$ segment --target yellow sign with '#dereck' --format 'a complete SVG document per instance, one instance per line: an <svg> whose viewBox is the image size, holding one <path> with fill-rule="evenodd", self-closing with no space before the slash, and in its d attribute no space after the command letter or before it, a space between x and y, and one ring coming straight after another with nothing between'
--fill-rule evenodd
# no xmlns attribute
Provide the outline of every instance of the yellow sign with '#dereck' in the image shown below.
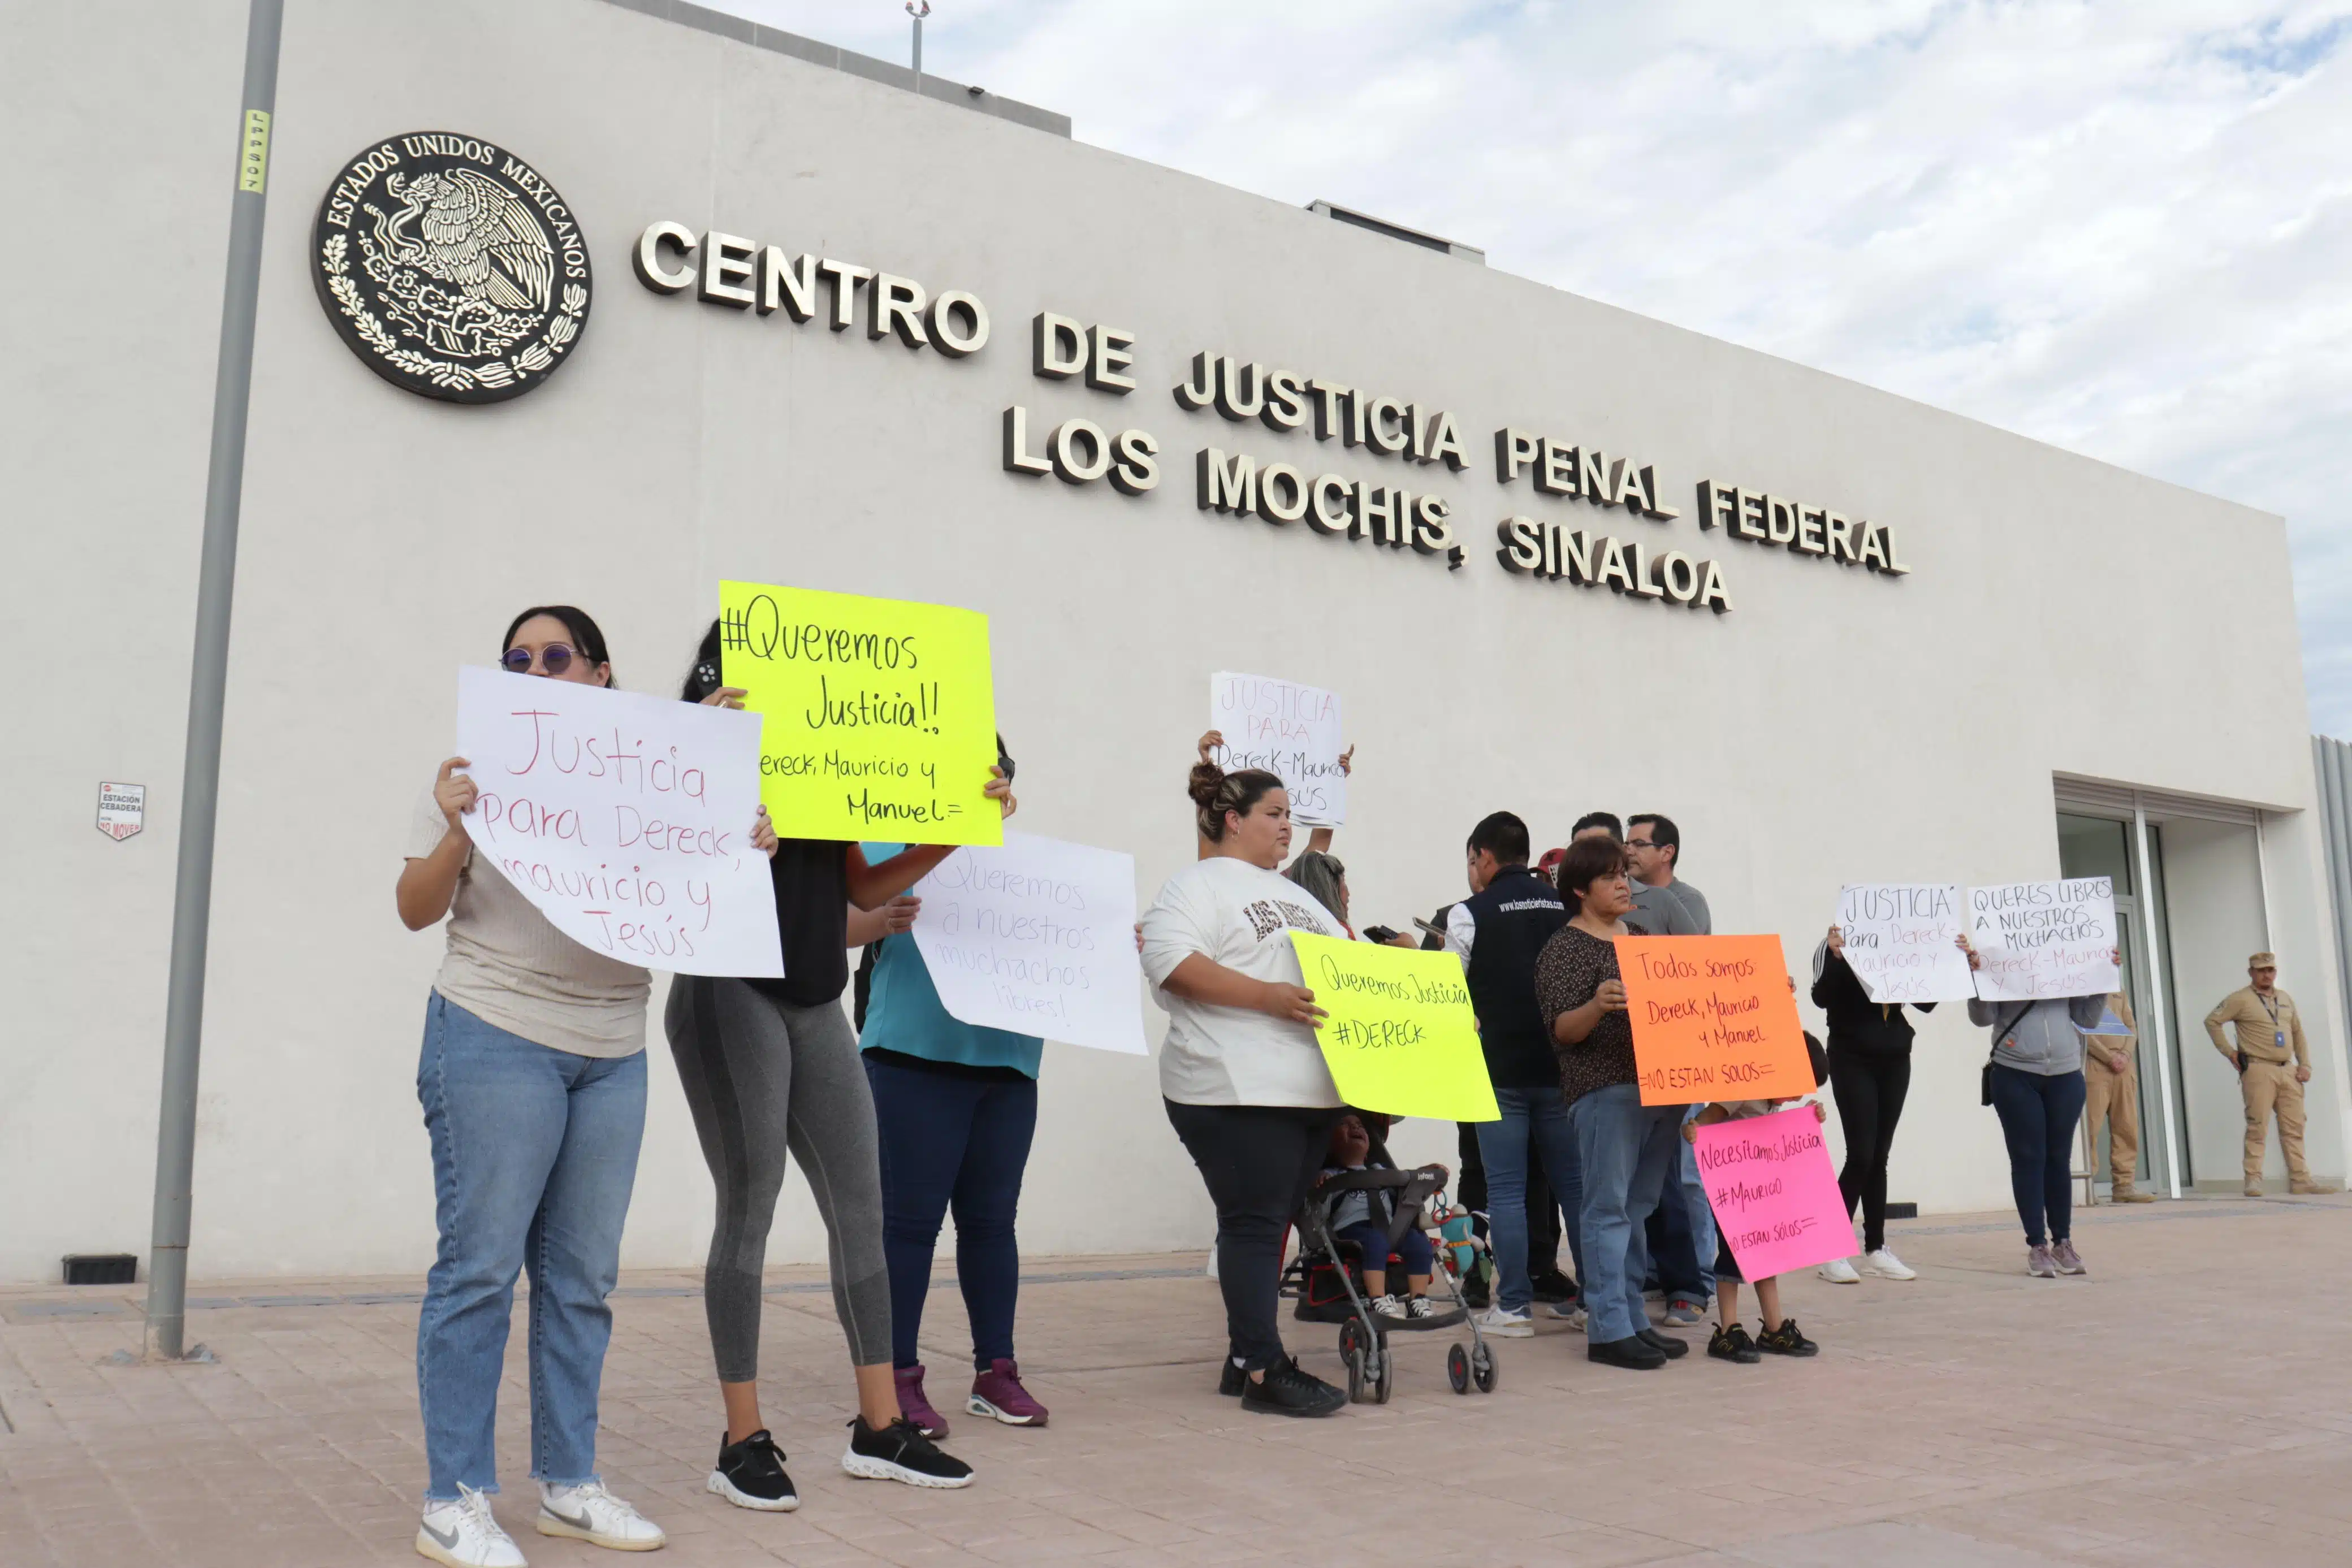
<svg viewBox="0 0 2352 1568"><path fill-rule="evenodd" d="M744 707L762 715L761 796L781 838L996 845L1003 841L1001 811L983 793L998 755L986 616L962 609L785 587L729 581L720 583L721 678L746 692Z"/></svg>
<svg viewBox="0 0 2352 1568"><path fill-rule="evenodd" d="M1307 988L1328 1016L1318 1030L1318 1041L1343 1100L1360 1110L1464 1122L1495 1121L1500 1113L1487 1071L1461 961L1450 952L1409 949L1291 930Z"/></svg>

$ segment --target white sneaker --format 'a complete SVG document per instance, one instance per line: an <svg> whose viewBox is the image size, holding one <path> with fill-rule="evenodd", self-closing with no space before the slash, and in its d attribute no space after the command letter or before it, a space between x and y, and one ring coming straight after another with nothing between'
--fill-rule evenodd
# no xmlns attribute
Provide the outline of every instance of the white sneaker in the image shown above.
<svg viewBox="0 0 2352 1568"><path fill-rule="evenodd" d="M1584 1332L1588 1321L1587 1312L1582 1306L1571 1303L1551 1303L1546 1309L1550 1316L1566 1322L1573 1332Z"/></svg>
<svg viewBox="0 0 2352 1568"><path fill-rule="evenodd" d="M1511 1311L1495 1304L1475 1319L1482 1333L1495 1337L1531 1337L1534 1333L1530 1312L1525 1309Z"/></svg>
<svg viewBox="0 0 2352 1568"><path fill-rule="evenodd" d="M1819 1277L1830 1282L1843 1284L1858 1283L1861 1277L1850 1260L1840 1259L1822 1265L1818 1270Z"/></svg>
<svg viewBox="0 0 2352 1568"><path fill-rule="evenodd" d="M553 1488L541 1485L541 1506L535 1526L542 1535L582 1540L606 1548L625 1551L652 1551L665 1546L667 1538L660 1527L643 1518L631 1504L609 1492L600 1480L573 1487Z"/></svg>
<svg viewBox="0 0 2352 1568"><path fill-rule="evenodd" d="M1916 1271L1906 1265L1887 1248L1883 1247L1867 1254L1864 1260L1863 1272L1874 1276L1895 1281L1909 1281L1917 1278Z"/></svg>
<svg viewBox="0 0 2352 1568"><path fill-rule="evenodd" d="M526 1559L494 1518L488 1495L460 1485L458 1500L426 1503L414 1547L420 1555L452 1568L526 1568Z"/></svg>
<svg viewBox="0 0 2352 1568"><path fill-rule="evenodd" d="M1406 1299L1392 1293L1377 1297L1370 1304L1370 1310L1375 1315L1386 1318L1404 1319L1411 1315Z"/></svg>

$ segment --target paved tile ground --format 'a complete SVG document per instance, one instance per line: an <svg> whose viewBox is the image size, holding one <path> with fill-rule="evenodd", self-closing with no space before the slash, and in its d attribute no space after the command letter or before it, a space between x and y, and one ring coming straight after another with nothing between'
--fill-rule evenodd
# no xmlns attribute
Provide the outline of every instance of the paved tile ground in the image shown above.
<svg viewBox="0 0 2352 1568"><path fill-rule="evenodd" d="M1825 1350L1817 1361L1740 1368L1693 1357L1656 1374L1591 1366L1580 1338L1549 1323L1537 1340L1501 1342L1497 1392L1456 1397L1443 1380L1444 1336L1405 1345L1394 1402L1310 1424L1248 1416L1213 1393L1221 1314L1196 1258L1033 1260L1021 1322L1030 1385L1055 1413L1047 1431L1015 1431L959 1417L950 1446L980 1469L973 1490L943 1494L848 1479L836 1467L849 1402L843 1344L821 1284L803 1270L773 1275L763 1345L772 1416L806 1500L792 1517L737 1511L702 1491L720 1424L692 1278L633 1274L625 1284L605 1385L603 1458L610 1481L671 1531L667 1564L929 1565L1055 1562L1119 1568L1168 1564L1380 1561L1438 1564L1919 1564L1931 1568L2089 1564L2342 1564L2352 1560L2352 1375L2340 1305L2352 1291L2352 1199L2181 1202L2084 1215L2076 1227L2089 1280L2030 1281L2011 1223L1990 1216L1897 1225L1895 1244L1923 1273L1916 1284L1792 1282L1791 1309ZM340 1281L205 1287L191 1329L220 1359L207 1365L140 1365L136 1291L0 1291L0 1564L20 1568L153 1563L267 1568L408 1563L423 1470L414 1399L415 1281ZM508 1361L500 1511L535 1564L611 1568L596 1549L531 1534L520 1332ZM933 1294L926 1355L951 1370L964 1316L950 1286ZM1336 1370L1332 1331L1298 1327L1292 1342L1319 1371Z"/></svg>

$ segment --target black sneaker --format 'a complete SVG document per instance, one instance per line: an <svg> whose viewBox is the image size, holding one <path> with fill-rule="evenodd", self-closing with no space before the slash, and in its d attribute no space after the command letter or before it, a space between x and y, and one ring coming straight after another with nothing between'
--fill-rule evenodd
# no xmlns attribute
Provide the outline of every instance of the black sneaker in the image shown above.
<svg viewBox="0 0 2352 1568"><path fill-rule="evenodd" d="M1653 1327L1644 1327L1636 1331L1635 1337L1656 1350L1667 1360L1680 1359L1688 1354L1689 1346L1685 1342L1664 1335Z"/></svg>
<svg viewBox="0 0 2352 1568"><path fill-rule="evenodd" d="M1249 1383L1245 1371L1233 1361L1229 1355L1223 1359L1217 1392L1223 1396L1242 1397Z"/></svg>
<svg viewBox="0 0 2352 1568"><path fill-rule="evenodd" d="M1664 1354L1637 1335L1610 1341L1591 1341L1588 1345L1588 1360L1633 1370L1649 1370L1663 1367L1667 1360Z"/></svg>
<svg viewBox="0 0 2352 1568"><path fill-rule="evenodd" d="M1555 1266L1532 1275L1530 1281L1534 1301L1545 1303L1562 1303L1577 1300L1578 1284Z"/></svg>
<svg viewBox="0 0 2352 1568"><path fill-rule="evenodd" d="M1486 1279L1482 1272L1475 1272L1462 1279L1460 1287L1465 1306L1475 1311L1486 1309L1490 1303L1490 1292Z"/></svg>
<svg viewBox="0 0 2352 1568"><path fill-rule="evenodd" d="M716 1467L709 1478L706 1489L739 1507L765 1511L793 1511L801 1502L783 1464L785 1454L773 1441L770 1432L763 1428L733 1444L723 1439Z"/></svg>
<svg viewBox="0 0 2352 1568"><path fill-rule="evenodd" d="M1799 1357L1809 1357L1817 1354L1820 1347L1802 1334L1792 1317L1785 1317L1779 1329L1767 1329L1756 1338L1755 1343L1759 1351L1769 1354Z"/></svg>
<svg viewBox="0 0 2352 1568"><path fill-rule="evenodd" d="M902 1416L879 1432L871 1427L861 1415L851 1422L852 1439L841 1460L845 1471L861 1479L891 1479L923 1488L959 1489L971 1485L974 1476L970 1466L942 1452Z"/></svg>
<svg viewBox="0 0 2352 1568"><path fill-rule="evenodd" d="M1759 1363L1762 1356L1742 1325L1735 1323L1727 1328L1719 1326L1713 1331L1707 1348L1707 1354L1711 1357L1745 1364Z"/></svg>
<svg viewBox="0 0 2352 1568"><path fill-rule="evenodd" d="M1241 1406L1247 1411L1306 1417L1326 1416L1342 1408L1349 1402L1346 1391L1303 1371L1294 1358L1287 1358L1266 1372L1261 1380L1250 1381L1245 1376Z"/></svg>

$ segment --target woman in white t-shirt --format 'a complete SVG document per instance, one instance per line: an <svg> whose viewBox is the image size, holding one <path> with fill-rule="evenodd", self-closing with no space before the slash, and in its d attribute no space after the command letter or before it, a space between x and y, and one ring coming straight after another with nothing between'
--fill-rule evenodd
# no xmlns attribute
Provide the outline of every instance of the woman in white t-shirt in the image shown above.
<svg viewBox="0 0 2352 1568"><path fill-rule="evenodd" d="M1277 1324L1281 1250L1288 1225L1318 1174L1343 1105L1318 1046L1314 1027L1321 1018L1288 935L1294 928L1338 937L1344 928L1334 915L1278 871L1292 837L1287 797L1278 776L1255 768L1229 774L1205 760L1192 769L1189 787L1206 854L1168 881L1141 921L1142 962L1171 1019L1159 1066L1168 1118L1202 1172L1219 1218L1218 1271L1228 1315L1229 1355L1220 1390L1241 1396L1246 1409L1294 1416L1329 1415L1347 1402L1344 1392L1303 1371L1283 1348Z"/></svg>
<svg viewBox="0 0 2352 1568"><path fill-rule="evenodd" d="M495 1412L518 1271L530 1270L531 1473L540 1481L539 1532L633 1552L661 1547L665 1532L603 1487L595 1469L598 1398L621 1237L646 1116L647 971L596 954L563 935L491 863L475 855L462 819L477 800L465 758L450 758L417 804L395 901L404 924L419 932L446 917L446 952L429 1000L416 1086L433 1151L439 1242L419 1319L417 1376L429 1479L415 1550L452 1568L520 1568L525 1560L493 1516ZM614 684L604 638L590 616L572 606L541 606L517 616L502 643L501 664L515 673L601 686ZM778 842L762 810L752 823L752 841L772 857ZM742 693L725 688L705 700L735 707Z"/></svg>

